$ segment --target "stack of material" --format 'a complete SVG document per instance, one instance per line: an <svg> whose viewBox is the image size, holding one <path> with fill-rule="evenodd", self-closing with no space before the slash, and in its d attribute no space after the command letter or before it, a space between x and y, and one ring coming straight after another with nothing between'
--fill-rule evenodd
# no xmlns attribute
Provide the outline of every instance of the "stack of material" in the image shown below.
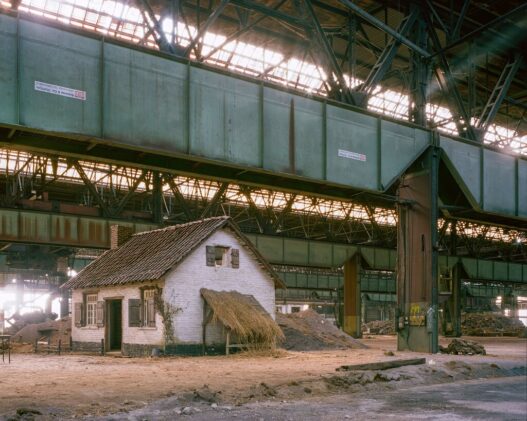
<svg viewBox="0 0 527 421"><path fill-rule="evenodd" d="M286 315L282 314L277 314L276 320L283 331L285 336L285 340L281 346L287 350L300 351L322 350L335 349L344 349L348 348L361 349L367 348L367 346L338 329L335 325L311 309L305 311Z"/></svg>
<svg viewBox="0 0 527 421"><path fill-rule="evenodd" d="M37 341L49 341L50 345L57 346L60 339L64 347L65 346L69 345L71 333L71 318L67 317L60 320L49 320L42 323L28 324L20 330L10 339L13 344L28 344L33 345Z"/></svg>
<svg viewBox="0 0 527 421"><path fill-rule="evenodd" d="M484 347L476 342L468 340L453 339L451 343L446 347L440 346L440 350L442 353L458 355L486 355L486 351Z"/></svg>
<svg viewBox="0 0 527 421"><path fill-rule="evenodd" d="M461 323L462 331L463 335L474 336L521 336L525 333L526 328L520 320L515 318L507 317L500 313L485 312L487 313L468 313L462 314Z"/></svg>
<svg viewBox="0 0 527 421"><path fill-rule="evenodd" d="M385 321L375 320L376 321L371 321L362 325L362 332L375 335L396 335L395 328L395 323L393 320L389 320Z"/></svg>

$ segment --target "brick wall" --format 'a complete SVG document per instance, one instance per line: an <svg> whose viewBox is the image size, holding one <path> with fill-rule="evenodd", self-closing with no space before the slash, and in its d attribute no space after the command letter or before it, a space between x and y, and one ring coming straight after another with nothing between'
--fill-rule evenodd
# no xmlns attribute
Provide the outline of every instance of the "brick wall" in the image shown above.
<svg viewBox="0 0 527 421"><path fill-rule="evenodd" d="M133 235L134 231L132 227L120 225L112 225L110 228L110 248L113 249L118 247L125 243Z"/></svg>

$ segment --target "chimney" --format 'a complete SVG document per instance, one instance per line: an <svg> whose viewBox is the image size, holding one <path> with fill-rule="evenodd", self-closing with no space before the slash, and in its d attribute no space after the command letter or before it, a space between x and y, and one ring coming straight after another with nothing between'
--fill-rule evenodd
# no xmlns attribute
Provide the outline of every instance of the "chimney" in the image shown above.
<svg viewBox="0 0 527 421"><path fill-rule="evenodd" d="M110 248L113 249L117 248L123 245L127 241L128 241L133 234L133 228L127 226L117 225L113 225L109 228L111 229Z"/></svg>

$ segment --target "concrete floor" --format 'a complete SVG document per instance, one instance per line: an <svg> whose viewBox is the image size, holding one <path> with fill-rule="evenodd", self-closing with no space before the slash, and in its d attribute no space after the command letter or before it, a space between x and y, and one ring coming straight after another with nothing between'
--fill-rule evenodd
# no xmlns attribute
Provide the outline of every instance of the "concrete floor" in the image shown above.
<svg viewBox="0 0 527 421"><path fill-rule="evenodd" d="M184 417L193 421L224 420L256 420L260 421L283 420L325 420L329 421L350 419L357 420L402 420L417 419L454 421L459 420L512 420L525 421L527 417L527 377L520 377L478 380L403 389L386 393L328 396L292 402L255 403L227 411L211 410Z"/></svg>

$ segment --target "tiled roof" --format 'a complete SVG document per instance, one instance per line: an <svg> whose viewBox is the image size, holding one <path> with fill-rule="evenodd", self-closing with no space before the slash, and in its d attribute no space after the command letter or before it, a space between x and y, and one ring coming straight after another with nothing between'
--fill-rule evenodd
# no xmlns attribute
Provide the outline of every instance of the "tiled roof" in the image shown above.
<svg viewBox="0 0 527 421"><path fill-rule="evenodd" d="M135 234L120 247L109 250L74 276L61 287L73 289L120 285L130 283L151 281L159 279L180 262L213 233L220 228L229 227L239 239L241 244L249 250L274 280L277 287L284 287L283 283L274 271L252 244L236 227L231 221L229 217L214 217L188 223L171 226L161 229Z"/></svg>

